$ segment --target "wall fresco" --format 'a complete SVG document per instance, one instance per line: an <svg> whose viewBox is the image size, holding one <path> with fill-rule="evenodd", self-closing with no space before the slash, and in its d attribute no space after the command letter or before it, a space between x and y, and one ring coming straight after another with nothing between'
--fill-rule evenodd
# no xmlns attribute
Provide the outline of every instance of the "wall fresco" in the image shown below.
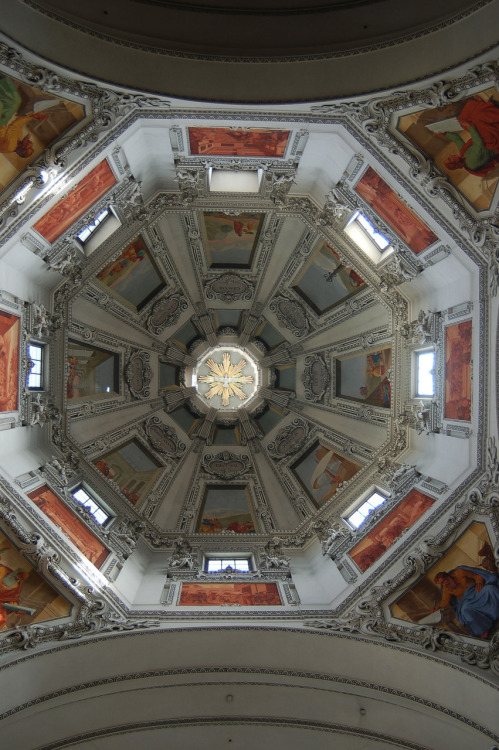
<svg viewBox="0 0 499 750"><path fill-rule="evenodd" d="M34 503L53 523L57 525L86 558L98 568L103 564L110 552L87 527L63 502L46 484L32 492L27 495Z"/></svg>
<svg viewBox="0 0 499 750"><path fill-rule="evenodd" d="M276 583L183 583L179 602L179 606L225 606L229 605L252 606L282 605Z"/></svg>
<svg viewBox="0 0 499 750"><path fill-rule="evenodd" d="M250 268L258 240L263 219L263 214L251 213L242 213L234 216L219 212L203 212L202 219L205 249L208 265L213 268Z"/></svg>
<svg viewBox="0 0 499 750"><path fill-rule="evenodd" d="M495 88L489 88L473 96L439 107L422 110L400 117L397 126L398 130L421 150L444 173L459 192L478 211L489 209L495 196L499 175L499 91Z"/></svg>
<svg viewBox="0 0 499 750"><path fill-rule="evenodd" d="M105 266L95 277L96 282L110 291L120 300L137 311L154 298L165 285L157 267L150 255L142 238L138 237L135 241L129 244L118 257Z"/></svg>
<svg viewBox="0 0 499 750"><path fill-rule="evenodd" d="M20 318L12 314L6 312L0 311L0 412L4 412L17 410L18 406L19 374L19 352Z"/></svg>
<svg viewBox="0 0 499 750"><path fill-rule="evenodd" d="M318 441L290 468L305 491L317 506L321 505L332 497L338 489L339 485L354 476L360 470L361 465L343 456L330 447Z"/></svg>
<svg viewBox="0 0 499 750"><path fill-rule="evenodd" d="M387 224L416 254L420 253L438 240L437 236L426 224L370 166L356 185L355 190Z"/></svg>
<svg viewBox="0 0 499 750"><path fill-rule="evenodd" d="M124 495L131 504L136 505L142 502L160 474L163 468L150 453L135 440L128 442L96 459L93 463L102 474L116 483Z"/></svg>
<svg viewBox="0 0 499 750"><path fill-rule="evenodd" d="M255 525L251 510L250 500L245 486L233 486L227 487L216 485L210 485L206 490L203 505L199 519L197 531L201 533L220 533L224 531L233 531L239 534L255 534Z"/></svg>
<svg viewBox="0 0 499 750"><path fill-rule="evenodd" d="M445 403L444 416L448 419L471 421L471 383L472 331L472 321L468 320L453 325L447 326L445 330L445 353L446 357L445 374Z"/></svg>
<svg viewBox="0 0 499 750"><path fill-rule="evenodd" d="M81 105L34 87L10 77L0 74L0 191L6 187L33 161L48 147L70 128L84 117L84 109Z"/></svg>
<svg viewBox="0 0 499 750"><path fill-rule="evenodd" d="M117 395L119 388L118 363L119 359L118 355L83 343L68 341L67 355L68 373L66 388L67 398L74 401L90 398Z"/></svg>
<svg viewBox="0 0 499 750"><path fill-rule="evenodd" d="M261 129L244 129L196 127L188 128L191 155L203 155L207 154L229 156L280 157L284 155L290 132L281 130Z"/></svg>
<svg viewBox="0 0 499 750"><path fill-rule="evenodd" d="M327 243L323 243L319 248L315 250L295 281L293 287L296 291L312 308L318 315L322 315L364 288L366 284L353 268L345 266L341 263L339 256Z"/></svg>
<svg viewBox="0 0 499 750"><path fill-rule="evenodd" d="M391 348L387 348L369 353L362 353L346 359L336 361L336 395L342 398L388 408L391 403L391 385L389 379L389 374L392 364L392 352Z"/></svg>
<svg viewBox="0 0 499 750"><path fill-rule="evenodd" d="M485 525L477 522L472 524L452 546L439 562L432 566L425 576L391 606L392 614L397 618L422 625L429 625L456 633L486 639L498 632L499 620L499 577L490 540Z"/></svg>
<svg viewBox="0 0 499 750"><path fill-rule="evenodd" d="M350 551L349 555L363 572L373 564L391 547L404 531L410 528L436 500L414 489L391 511Z"/></svg>
<svg viewBox="0 0 499 750"><path fill-rule="evenodd" d="M116 184L116 179L106 159L105 160L99 164L85 177L63 198L59 201L33 225L33 228L49 242L52 243L59 237L97 201Z"/></svg>
<svg viewBox="0 0 499 750"><path fill-rule="evenodd" d="M0 630L23 626L67 616L71 610L71 605L46 582L14 547L4 535L0 532Z"/></svg>

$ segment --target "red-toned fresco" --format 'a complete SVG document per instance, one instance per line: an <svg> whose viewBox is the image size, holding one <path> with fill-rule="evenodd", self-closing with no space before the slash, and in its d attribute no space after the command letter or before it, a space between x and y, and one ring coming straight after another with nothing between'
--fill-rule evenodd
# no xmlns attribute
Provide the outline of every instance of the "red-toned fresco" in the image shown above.
<svg viewBox="0 0 499 750"><path fill-rule="evenodd" d="M20 318L12 314L0 311L0 412L13 411L18 408L18 375L19 353L19 342Z"/></svg>
<svg viewBox="0 0 499 750"><path fill-rule="evenodd" d="M96 167L63 198L39 220L34 225L34 229L38 231L47 241L52 243L78 219L116 183L116 179L107 161L106 159Z"/></svg>
<svg viewBox="0 0 499 750"><path fill-rule="evenodd" d="M289 131L265 129L249 129L205 128L189 128L189 138L191 155L213 154L212 155L275 157L283 157L289 137Z"/></svg>
<svg viewBox="0 0 499 750"><path fill-rule="evenodd" d="M0 631L67 616L71 613L71 605L39 575L2 533L0 533Z"/></svg>
<svg viewBox="0 0 499 750"><path fill-rule="evenodd" d="M451 632L486 640L496 637L499 629L499 572L496 564L493 547L485 525L475 522L463 533L440 559L427 571L425 575L395 602L390 607L393 616L404 621L416 623L423 627L437 627Z"/></svg>
<svg viewBox="0 0 499 750"><path fill-rule="evenodd" d="M85 116L83 105L62 98L59 91L55 94L33 87L16 79L0 74L0 191L8 185L49 146L70 128Z"/></svg>
<svg viewBox="0 0 499 750"><path fill-rule="evenodd" d="M72 512L47 485L43 486L28 494L29 498L46 514L48 518L62 530L89 561L99 568L108 556L109 551L91 531Z"/></svg>
<svg viewBox="0 0 499 750"><path fill-rule="evenodd" d="M479 211L490 209L495 196L499 178L499 89L492 87L458 101L449 102L442 106L417 111L400 117L397 126L398 130L432 160L461 194Z"/></svg>
<svg viewBox="0 0 499 750"><path fill-rule="evenodd" d="M417 255L439 239L432 231L370 166L355 187L356 191L371 207L397 234Z"/></svg>
<svg viewBox="0 0 499 750"><path fill-rule="evenodd" d="M183 583L179 602L179 606L209 606L232 605L253 606L282 605L276 583L251 583Z"/></svg>
<svg viewBox="0 0 499 750"><path fill-rule="evenodd" d="M417 490L412 490L406 497L371 530L367 536L352 549L349 555L363 572L376 562L383 554L399 537L405 530L409 529L432 504L436 501Z"/></svg>
<svg viewBox="0 0 499 750"><path fill-rule="evenodd" d="M471 375L472 321L468 320L446 327L446 343L445 390L445 404L444 417L450 419L471 421Z"/></svg>

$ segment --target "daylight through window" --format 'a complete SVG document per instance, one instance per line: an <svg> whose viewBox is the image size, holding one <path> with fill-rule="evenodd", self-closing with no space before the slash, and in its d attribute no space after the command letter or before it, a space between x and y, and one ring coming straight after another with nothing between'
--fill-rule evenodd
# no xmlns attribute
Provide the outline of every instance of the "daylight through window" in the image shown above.
<svg viewBox="0 0 499 750"><path fill-rule="evenodd" d="M362 525L371 512L382 504L386 502L386 498L378 493L376 491L360 505L353 514L347 517L348 524L357 529Z"/></svg>
<svg viewBox="0 0 499 750"><path fill-rule="evenodd" d="M230 568L234 571L243 573L250 571L250 560L247 558L236 558L232 559L224 558L208 558L206 561L206 572L213 573L222 572Z"/></svg>
<svg viewBox="0 0 499 750"><path fill-rule="evenodd" d="M102 222L110 216L110 212L108 208L107 208L100 212L94 220L94 221L90 223L83 227L81 231L77 235L78 239L84 244L96 230Z"/></svg>
<svg viewBox="0 0 499 750"><path fill-rule="evenodd" d="M32 364L32 366L27 377L27 388L34 390L41 390L43 387L43 346L38 344L29 344L28 349L28 356Z"/></svg>
<svg viewBox="0 0 499 750"><path fill-rule="evenodd" d="M433 396L435 393L435 381L434 377L435 357L435 351L429 351L427 352L422 352L417 354L417 396Z"/></svg>
<svg viewBox="0 0 499 750"><path fill-rule="evenodd" d="M75 500L87 509L99 525L103 525L110 519L110 515L104 511L104 510L96 501L93 497L91 497L81 486L72 491L72 495Z"/></svg>

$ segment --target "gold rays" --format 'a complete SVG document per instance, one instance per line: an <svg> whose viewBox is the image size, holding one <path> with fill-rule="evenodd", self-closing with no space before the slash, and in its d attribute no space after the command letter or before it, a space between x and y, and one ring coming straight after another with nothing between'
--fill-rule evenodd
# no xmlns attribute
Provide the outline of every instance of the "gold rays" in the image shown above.
<svg viewBox="0 0 499 750"><path fill-rule="evenodd" d="M210 371L210 375L199 376L199 382L213 385L205 395L206 398L210 400L217 395L221 396L223 405L228 407L230 396L236 396L243 401L247 396L240 387L241 384L249 383L253 383L253 376L249 375L242 375L241 373L246 364L246 360L242 359L236 364L232 364L230 360L230 353L224 352L222 359L222 363L217 363L212 359L207 360L206 364Z"/></svg>

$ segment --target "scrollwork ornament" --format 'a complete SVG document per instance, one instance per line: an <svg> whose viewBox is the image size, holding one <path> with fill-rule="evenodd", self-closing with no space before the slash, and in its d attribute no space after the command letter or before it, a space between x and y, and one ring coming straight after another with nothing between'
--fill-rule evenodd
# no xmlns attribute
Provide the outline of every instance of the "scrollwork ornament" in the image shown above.
<svg viewBox="0 0 499 750"><path fill-rule="evenodd" d="M313 403L326 401L329 392L330 380L330 374L329 369L324 358L318 354L306 355L303 380L305 391L305 399Z"/></svg>
<svg viewBox="0 0 499 750"><path fill-rule="evenodd" d="M273 458L280 459L298 452L303 446L308 436L309 430L309 426L307 422L300 418L295 419L277 435L276 439L267 445L267 451Z"/></svg>
<svg viewBox="0 0 499 750"><path fill-rule="evenodd" d="M125 381L133 397L137 399L144 399L149 397L150 393L149 386L152 379L152 370L149 364L150 356L149 352L136 350L131 354L125 367L124 373Z"/></svg>
<svg viewBox="0 0 499 750"><path fill-rule="evenodd" d="M215 455L209 454L205 455L203 459L203 470L211 474L227 481L233 480L239 476L248 472L251 467L250 457L246 454L235 454L226 450Z"/></svg>
<svg viewBox="0 0 499 750"><path fill-rule="evenodd" d="M218 299L228 304L238 300L251 300L254 293L254 285L247 280L234 273L225 273L205 284L205 295L208 300Z"/></svg>
<svg viewBox="0 0 499 750"><path fill-rule="evenodd" d="M178 319L181 314L189 306L183 295L176 293L164 297L157 301L153 306L150 314L147 320L147 326L150 331L156 335L160 335L165 329L173 325Z"/></svg>
<svg viewBox="0 0 499 750"><path fill-rule="evenodd" d="M153 415L144 425L144 429L148 440L153 449L171 458L179 459L186 449L185 443L181 442L173 428L165 424L157 417Z"/></svg>
<svg viewBox="0 0 499 750"><path fill-rule="evenodd" d="M301 304L294 300L283 295L277 295L271 302L269 306L271 311L274 312L279 321L287 328L298 338L305 336L310 331L310 324L304 308Z"/></svg>

